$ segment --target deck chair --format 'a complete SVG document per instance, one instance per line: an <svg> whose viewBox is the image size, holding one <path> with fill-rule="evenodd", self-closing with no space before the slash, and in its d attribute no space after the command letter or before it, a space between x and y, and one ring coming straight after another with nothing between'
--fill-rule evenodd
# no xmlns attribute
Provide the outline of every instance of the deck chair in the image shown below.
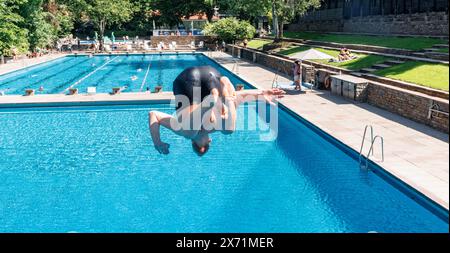
<svg viewBox="0 0 450 253"><path fill-rule="evenodd" d="M96 93L96 87L88 87L87 90L87 94L90 95L95 95Z"/></svg>
<svg viewBox="0 0 450 253"><path fill-rule="evenodd" d="M275 74L275 76L273 80L272 87L273 88L278 88L284 90L295 90L295 83L292 81L288 81L280 82L279 79L279 75L277 74Z"/></svg>
<svg viewBox="0 0 450 253"><path fill-rule="evenodd" d="M112 50L110 46L111 45L104 45L104 50L107 52L111 52Z"/></svg>

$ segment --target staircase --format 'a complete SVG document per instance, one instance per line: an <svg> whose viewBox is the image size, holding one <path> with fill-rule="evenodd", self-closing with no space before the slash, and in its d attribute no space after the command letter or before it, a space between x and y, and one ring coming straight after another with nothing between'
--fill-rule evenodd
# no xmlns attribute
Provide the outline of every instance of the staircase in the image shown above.
<svg viewBox="0 0 450 253"><path fill-rule="evenodd" d="M449 45L447 44L437 44L433 46L434 47L424 49L422 52L413 53L415 54L413 55L420 57L424 57L433 56L433 58L437 58L448 61L449 56L448 49L449 49ZM445 49L447 49L447 52L445 52Z"/></svg>
<svg viewBox="0 0 450 253"><path fill-rule="evenodd" d="M382 69L393 67L393 66L405 63L405 61L396 59L391 59L393 60L388 60L382 63L380 63L373 65L370 67L361 69L359 73L370 74Z"/></svg>

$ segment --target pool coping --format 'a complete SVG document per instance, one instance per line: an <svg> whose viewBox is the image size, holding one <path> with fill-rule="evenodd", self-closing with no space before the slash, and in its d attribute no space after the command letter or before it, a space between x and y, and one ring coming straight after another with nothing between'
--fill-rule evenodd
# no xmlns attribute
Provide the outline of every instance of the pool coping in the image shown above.
<svg viewBox="0 0 450 253"><path fill-rule="evenodd" d="M386 181L414 200L447 222L449 218L449 208L447 204L437 196L418 186L406 178L399 177L393 172L383 167L379 162L368 159L369 163L369 168L374 169L373 172L381 177ZM322 136L325 136L327 140L334 144L345 153L358 161L359 159L359 152L328 132L304 118L286 105L284 105L282 101L278 101L278 104L288 113L304 123L311 129ZM239 76L244 81L255 88L261 90L265 90L260 86L256 85L243 77ZM222 65L214 59L207 56L209 58L213 61L222 66ZM367 159L365 155L363 155L364 159ZM381 175L375 172L378 171ZM420 198L413 198L417 196ZM236 75L238 74L234 73L232 74Z"/></svg>
<svg viewBox="0 0 450 253"><path fill-rule="evenodd" d="M82 94L73 95L55 94L44 94L33 96L14 95L0 96L0 108L52 107L57 106L77 106L100 105L123 105L132 103L145 104L164 104L171 103L174 97L172 92L153 93L145 92L128 92L115 95L104 93L100 93L92 95ZM382 174L382 178L427 209L432 211L434 214L448 222L449 209L438 197L415 185L404 178L399 177L376 162L369 159L370 166ZM299 120L306 124L309 128L325 137L344 152L353 158L358 159L355 155L359 152L349 146L331 134L310 122L281 102L279 102L281 108ZM210 57L205 53L201 53L210 60L220 66L225 70L244 82L251 87L261 90L260 86L256 85L226 68L214 59Z"/></svg>

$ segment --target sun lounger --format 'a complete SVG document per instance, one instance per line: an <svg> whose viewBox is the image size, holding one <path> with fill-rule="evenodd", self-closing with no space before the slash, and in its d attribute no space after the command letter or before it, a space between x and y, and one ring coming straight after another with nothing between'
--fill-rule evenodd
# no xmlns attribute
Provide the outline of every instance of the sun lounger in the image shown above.
<svg viewBox="0 0 450 253"><path fill-rule="evenodd" d="M284 90L294 90L295 88L295 83L292 81L279 81L279 75L277 74L276 73L272 83L272 88L278 88Z"/></svg>
<svg viewBox="0 0 450 253"><path fill-rule="evenodd" d="M110 45L104 45L104 48L106 52L111 52L112 51Z"/></svg>
<svg viewBox="0 0 450 253"><path fill-rule="evenodd" d="M296 86L295 86L294 82L276 82L273 88L278 88L284 90L294 90Z"/></svg>

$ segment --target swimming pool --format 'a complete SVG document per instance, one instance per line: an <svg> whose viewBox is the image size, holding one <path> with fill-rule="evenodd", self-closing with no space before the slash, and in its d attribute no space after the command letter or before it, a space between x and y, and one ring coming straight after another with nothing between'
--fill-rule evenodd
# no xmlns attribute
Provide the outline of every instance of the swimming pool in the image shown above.
<svg viewBox="0 0 450 253"><path fill-rule="evenodd" d="M92 57L84 56L69 56L45 63L20 70L0 76L0 91L11 95L24 94L26 89L34 89L37 94L52 94L67 93L69 87L78 88L80 93L85 93L88 87L96 87L98 93L110 93L113 87L128 87L123 92L142 92L148 89L153 91L156 86L162 86L164 91L172 91L172 84L175 78L187 67L207 65L214 66L224 75L230 78L234 85L242 84L247 88L251 88L243 81L225 69L202 54L168 54L134 55L130 54L129 56L123 55L101 55ZM39 91L41 85L45 90Z"/></svg>
<svg viewBox="0 0 450 253"><path fill-rule="evenodd" d="M174 111L169 105L131 105L0 109L0 232L263 232L384 232L448 232L448 217L441 218L422 206L374 172L362 170L352 152L284 109L279 110L279 132L277 140L261 141L260 134L267 132L265 122L246 121L256 106L251 104L239 109L239 124L245 125L245 129L228 136L214 133L212 146L208 154L200 159L193 153L189 142L163 129L162 139L172 145L168 156L159 155L153 148L148 129L148 110L158 110L170 113Z"/></svg>

